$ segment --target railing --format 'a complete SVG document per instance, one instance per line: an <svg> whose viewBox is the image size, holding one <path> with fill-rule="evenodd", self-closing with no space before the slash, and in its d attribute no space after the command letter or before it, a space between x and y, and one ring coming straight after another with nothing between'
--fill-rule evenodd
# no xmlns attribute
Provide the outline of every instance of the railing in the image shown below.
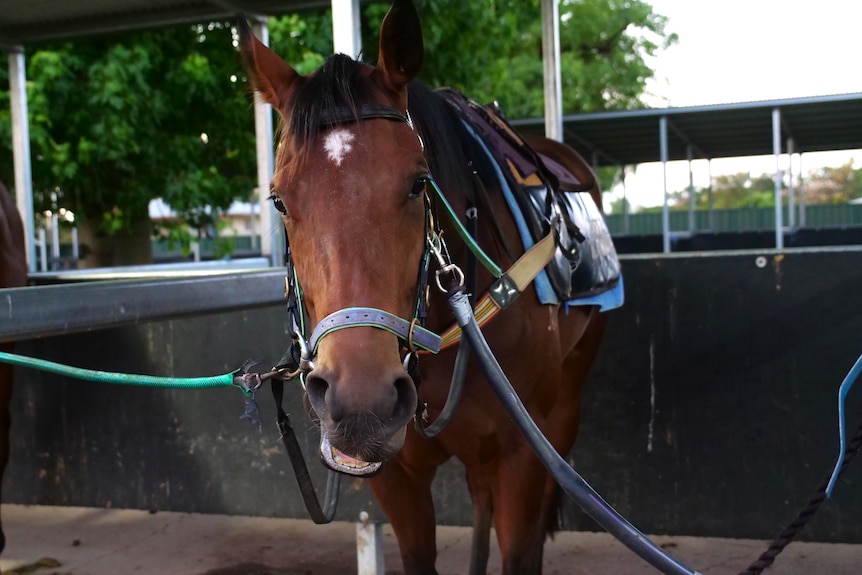
<svg viewBox="0 0 862 575"><path fill-rule="evenodd" d="M733 232L744 231L762 231L775 229L775 212L773 207L714 210L713 211L699 210L695 212L695 231ZM862 226L862 205L848 204L824 204L805 206L805 228L828 228L852 226ZM646 235L662 233L662 215L660 211L628 214L628 230L626 230L625 216L621 214L610 214L606 216L607 225L612 235ZM670 214L670 226L672 231L689 231L688 211L672 210ZM789 223L789 212L785 207L783 218L785 226ZM799 219L797 214L796 222L798 226Z"/></svg>

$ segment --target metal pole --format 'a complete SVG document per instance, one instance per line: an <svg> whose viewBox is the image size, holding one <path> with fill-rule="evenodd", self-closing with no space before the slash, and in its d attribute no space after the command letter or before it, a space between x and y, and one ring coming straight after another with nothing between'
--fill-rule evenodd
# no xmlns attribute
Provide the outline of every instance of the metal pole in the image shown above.
<svg viewBox="0 0 862 575"><path fill-rule="evenodd" d="M559 0L542 0L542 18L543 40L542 44L544 69L545 123L545 137L558 141L563 141L562 102L561 71L560 61Z"/></svg>
<svg viewBox="0 0 862 575"><path fill-rule="evenodd" d="M50 219L51 233L51 262L50 269L55 270L60 269L60 236L59 217L55 212Z"/></svg>
<svg viewBox="0 0 862 575"><path fill-rule="evenodd" d="M624 234L626 235L630 234L630 214L629 203L627 198L626 177L626 166L622 165L622 176L623 198L623 226Z"/></svg>
<svg viewBox="0 0 862 575"><path fill-rule="evenodd" d="M382 536L382 526L369 521L369 516L367 512L361 511L359 521L356 525L357 547L357 575L384 575L385 571Z"/></svg>
<svg viewBox="0 0 862 575"><path fill-rule="evenodd" d="M711 231L715 232L714 196L713 191L713 187L714 183L713 180L711 158L708 161L708 170L709 184L708 191L709 227Z"/></svg>
<svg viewBox="0 0 862 575"><path fill-rule="evenodd" d="M692 147L689 143L687 146L687 160L689 176L689 232L694 233L696 228L695 211L695 190L694 186L692 165L693 159L693 152Z"/></svg>
<svg viewBox="0 0 862 575"><path fill-rule="evenodd" d="M803 175L802 155L800 152L799 157L799 212L799 223L800 227L806 227L806 216L805 185L805 179Z"/></svg>
<svg viewBox="0 0 862 575"><path fill-rule="evenodd" d="M46 231L44 227L40 227L38 230L38 237L40 260L40 269L43 273L48 271L48 263L47 246Z"/></svg>
<svg viewBox="0 0 862 575"><path fill-rule="evenodd" d="M73 267L77 269L77 262L80 256L78 236L78 230L77 225L71 229L72 247L72 251Z"/></svg>
<svg viewBox="0 0 862 575"><path fill-rule="evenodd" d="M671 253L670 232L670 223L668 197L667 164L669 155L668 150L668 133L667 116L662 116L659 121L660 143L660 155L662 164L663 182L663 199L662 222L663 244L663 253Z"/></svg>
<svg viewBox="0 0 862 575"><path fill-rule="evenodd" d="M260 206L261 256L269 257L272 267L280 267L283 263L283 235L281 231L283 225L279 216L268 199L270 195L270 183L273 172L274 160L272 114L271 106L264 101L259 93L255 93L254 102L257 164L258 182L257 195ZM253 23L253 31L264 45L269 45L267 20L260 20Z"/></svg>
<svg viewBox="0 0 862 575"><path fill-rule="evenodd" d="M794 173L793 168L794 142L793 138L788 138L787 142L788 164L788 195L789 217L789 225L791 229L796 227L795 200Z"/></svg>
<svg viewBox="0 0 862 575"><path fill-rule="evenodd" d="M23 48L15 48L8 55L13 148L14 182L17 206L23 222L25 234L25 246L28 269L31 273L36 271L35 230L33 203L32 174L26 81L26 66Z"/></svg>
<svg viewBox="0 0 862 575"><path fill-rule="evenodd" d="M334 53L342 53L354 58L358 58L362 50L359 0L331 0L333 27Z"/></svg>
<svg viewBox="0 0 862 575"><path fill-rule="evenodd" d="M779 108L774 108L772 113L773 127L773 146L776 163L776 171L774 177L775 226L775 243L776 249L783 249L784 245L783 238L782 193L782 178L780 162L781 148L781 113Z"/></svg>

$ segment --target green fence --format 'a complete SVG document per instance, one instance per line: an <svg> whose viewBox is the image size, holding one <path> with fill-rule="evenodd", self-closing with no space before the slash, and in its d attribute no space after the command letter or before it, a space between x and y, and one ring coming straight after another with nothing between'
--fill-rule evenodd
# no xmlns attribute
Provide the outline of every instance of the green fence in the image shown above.
<svg viewBox="0 0 862 575"><path fill-rule="evenodd" d="M159 239L153 241L153 255L155 260L161 260L174 258L179 259L183 259L187 257L183 252L180 246L176 243L172 244L166 240ZM230 237L221 238L221 241L227 241L233 244L230 253L239 253L255 251L253 247L252 237L248 236L234 236ZM216 252L216 239L212 238L203 238L199 240L201 256L211 258Z"/></svg>
<svg viewBox="0 0 862 575"><path fill-rule="evenodd" d="M719 232L756 231L775 229L775 210L771 206L763 208L745 208L707 211L699 210L695 212L695 230L709 230ZM805 228L822 228L856 226L862 226L862 205L848 204L805 205ZM612 235L649 235L662 233L662 212L628 214L628 232L625 226L625 216L621 214L611 214L606 216L607 224ZM672 231L689 231L689 213L685 211L670 211L670 226ZM785 207L783 213L783 221L785 226L789 224L789 209ZM796 224L800 222L798 206Z"/></svg>

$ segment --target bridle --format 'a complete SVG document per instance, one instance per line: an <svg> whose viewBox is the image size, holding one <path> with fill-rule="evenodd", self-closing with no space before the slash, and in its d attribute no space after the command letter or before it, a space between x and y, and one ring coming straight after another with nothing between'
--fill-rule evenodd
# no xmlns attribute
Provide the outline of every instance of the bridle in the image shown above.
<svg viewBox="0 0 862 575"><path fill-rule="evenodd" d="M286 234L284 263L286 267L286 295L290 320L290 329L293 342L285 355L275 368L291 378L298 376L304 388L306 375L314 368L314 361L319 346L324 337L336 331L356 327L372 327L389 332L397 336L402 347L407 350L404 360L405 371L415 372L419 350L436 354L440 350L442 338L424 327L427 316L428 278L432 256L439 265L437 284L442 287L440 274L464 275L451 262L434 214L431 198L425 189L423 200L425 204L425 248L419 264L416 301L413 317L408 320L381 309L370 307L348 307L327 315L309 332L309 323L303 300L303 295L292 256L289 239ZM359 106L355 111L346 107L339 107L322 115L319 125L326 128L343 124L378 119L403 122L416 134L424 152L425 146L415 127L409 112L405 114L389 106L371 104ZM426 176L435 189L439 189L430 174Z"/></svg>

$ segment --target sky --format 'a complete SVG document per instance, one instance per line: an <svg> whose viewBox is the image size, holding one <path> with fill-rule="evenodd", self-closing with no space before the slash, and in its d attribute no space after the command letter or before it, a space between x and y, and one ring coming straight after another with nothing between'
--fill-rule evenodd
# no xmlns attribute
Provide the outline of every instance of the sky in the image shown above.
<svg viewBox="0 0 862 575"><path fill-rule="evenodd" d="M653 107L705 105L862 92L862 74L858 72L862 59L862 37L858 31L862 19L862 0L819 0L812 2L792 2L773 0L726 0L706 2L695 0L647 0L658 14L668 17L666 32L676 32L680 41L650 62L657 76L648 84L646 102ZM653 206L662 204L662 164L643 164L626 181L626 194L633 206ZM754 175L776 172L775 157L712 160L712 176L750 171ZM857 168L862 166L862 150L805 154L802 160L803 175L813 168L842 165L853 157ZM688 162L669 162L668 167L668 190L675 191L688 187ZM707 186L709 169L706 161L694 161L693 168L695 186ZM618 187L606 201L621 196L622 192ZM794 170L799 171L798 158L794 162ZM781 165L788 164L785 155Z"/></svg>

